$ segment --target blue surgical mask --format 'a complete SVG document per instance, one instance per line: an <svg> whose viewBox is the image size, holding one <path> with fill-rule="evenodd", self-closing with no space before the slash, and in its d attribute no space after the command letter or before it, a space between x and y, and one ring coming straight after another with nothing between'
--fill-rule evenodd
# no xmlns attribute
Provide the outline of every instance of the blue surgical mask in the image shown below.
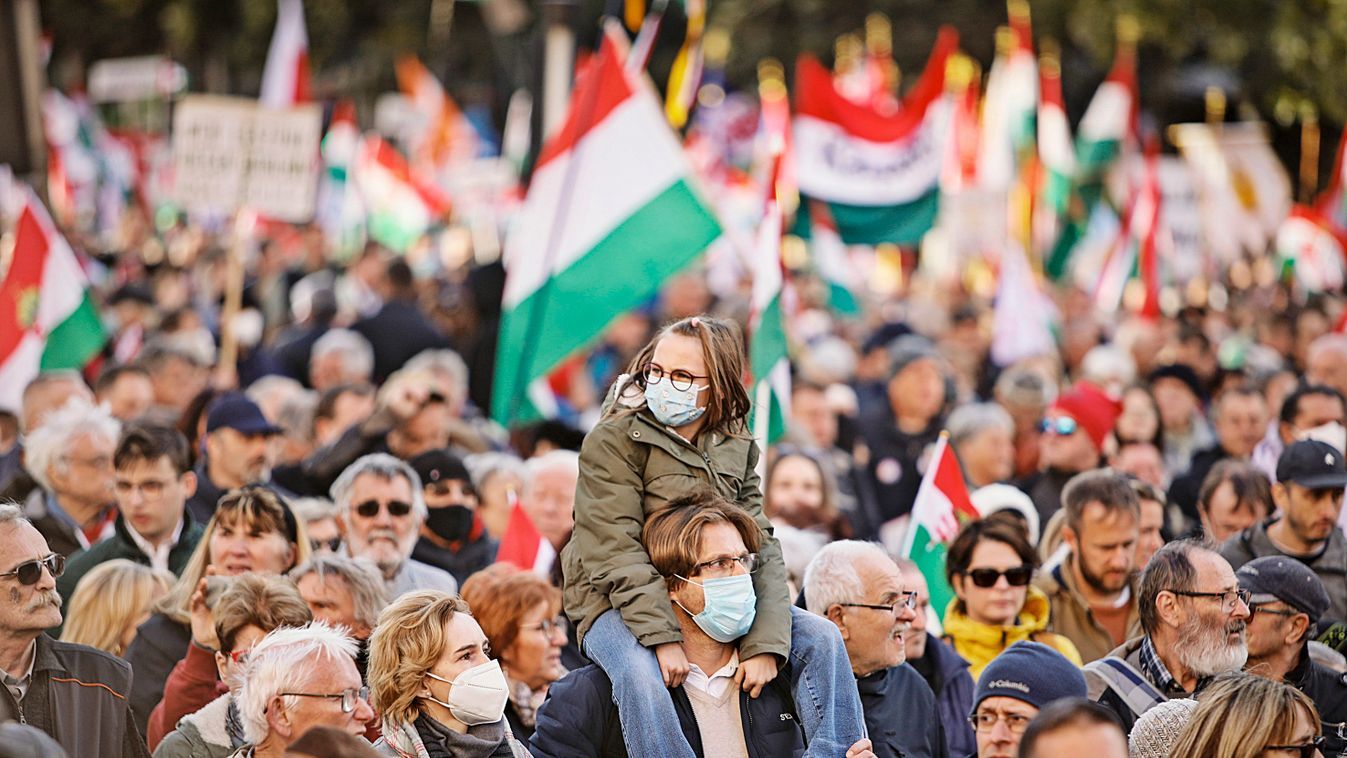
<svg viewBox="0 0 1347 758"><path fill-rule="evenodd" d="M663 380L656 383L647 383L644 394L648 407L660 422L670 427L677 428L693 422L702 416L705 411L705 407L697 407L697 395L710 387L700 387L695 384L685 390L676 389L670 380Z"/></svg>
<svg viewBox="0 0 1347 758"><path fill-rule="evenodd" d="M750 573L711 579L700 583L681 577L685 581L702 587L705 598L705 606L703 612L693 615L679 603L679 605L707 635L718 642L729 643L746 635L752 626L756 613L756 597Z"/></svg>

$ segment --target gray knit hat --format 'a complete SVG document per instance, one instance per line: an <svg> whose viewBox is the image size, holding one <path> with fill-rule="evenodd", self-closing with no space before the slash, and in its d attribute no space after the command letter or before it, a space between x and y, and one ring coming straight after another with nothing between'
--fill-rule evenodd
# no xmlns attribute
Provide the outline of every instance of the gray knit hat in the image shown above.
<svg viewBox="0 0 1347 758"><path fill-rule="evenodd" d="M1187 724L1198 704L1195 700L1185 698L1170 700L1156 705L1138 718L1134 725L1129 738L1129 750L1130 758L1169 758L1172 747Z"/></svg>

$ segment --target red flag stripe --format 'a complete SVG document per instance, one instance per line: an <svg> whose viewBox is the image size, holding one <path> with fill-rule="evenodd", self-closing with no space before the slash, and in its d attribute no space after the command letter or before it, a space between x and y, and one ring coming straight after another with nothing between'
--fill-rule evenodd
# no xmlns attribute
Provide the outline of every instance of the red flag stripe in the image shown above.
<svg viewBox="0 0 1347 758"><path fill-rule="evenodd" d="M16 227L15 244L11 264L5 279L0 285L0 364L6 363L32 326L24 322L24 310L31 316L35 315L36 301L25 302L25 298L35 298L40 290L50 244L30 206L25 204Z"/></svg>
<svg viewBox="0 0 1347 758"><path fill-rule="evenodd" d="M579 74L565 121L559 131L552 135L541 151L537 163L538 170L559 156L572 150L579 141L633 94L633 88L623 68L622 59L625 51L619 51L615 37L611 33L606 35L595 60L590 60Z"/></svg>

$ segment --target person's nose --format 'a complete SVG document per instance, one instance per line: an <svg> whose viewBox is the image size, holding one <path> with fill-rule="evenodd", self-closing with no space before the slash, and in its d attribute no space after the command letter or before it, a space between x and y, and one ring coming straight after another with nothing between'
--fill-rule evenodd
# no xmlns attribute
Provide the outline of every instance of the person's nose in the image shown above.
<svg viewBox="0 0 1347 758"><path fill-rule="evenodd" d="M998 576L997 580L993 586L994 589L1001 590L1007 590L1011 589L1011 586L1006 575L1003 573Z"/></svg>
<svg viewBox="0 0 1347 758"><path fill-rule="evenodd" d="M916 620L916 614L915 609L909 606L900 604L897 616L898 620L909 626Z"/></svg>
<svg viewBox="0 0 1347 758"><path fill-rule="evenodd" d="M378 510L370 520L372 525L377 528L391 528L392 524L392 517L387 504L380 504Z"/></svg>
<svg viewBox="0 0 1347 758"><path fill-rule="evenodd" d="M55 590L56 586L56 579L48 567L44 564L41 568L38 581L34 585L36 590L43 592Z"/></svg>
<svg viewBox="0 0 1347 758"><path fill-rule="evenodd" d="M1237 598L1232 614L1233 619L1242 619L1247 621L1252 615L1251 611L1247 603L1241 598Z"/></svg>
<svg viewBox="0 0 1347 758"><path fill-rule="evenodd" d="M371 705L363 698L358 697L356 707L353 712L354 719L361 724L367 724L374 719L374 713Z"/></svg>
<svg viewBox="0 0 1347 758"><path fill-rule="evenodd" d="M989 733L992 740L999 742L1007 742L1012 741L1013 735L1005 719L1003 718L998 718L992 727Z"/></svg>

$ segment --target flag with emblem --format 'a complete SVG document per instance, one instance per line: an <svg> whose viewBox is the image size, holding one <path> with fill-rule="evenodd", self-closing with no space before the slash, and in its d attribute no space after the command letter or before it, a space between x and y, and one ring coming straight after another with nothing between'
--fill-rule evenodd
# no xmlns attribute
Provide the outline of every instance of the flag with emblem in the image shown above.
<svg viewBox="0 0 1347 758"><path fill-rule="evenodd" d="M16 411L20 408L22 389L39 371L83 368L105 345L106 335L91 297L87 278L73 250L57 230L46 210L31 188L19 185L21 202L14 231L14 249L0 286L0 408Z"/></svg>
<svg viewBox="0 0 1347 758"><path fill-rule="evenodd" d="M902 555L913 561L920 569L928 584L931 606L941 617L954 595L944 575L947 550L963 523L980 517L970 499L959 464L948 442L948 432L942 432L937 441L915 498Z"/></svg>

